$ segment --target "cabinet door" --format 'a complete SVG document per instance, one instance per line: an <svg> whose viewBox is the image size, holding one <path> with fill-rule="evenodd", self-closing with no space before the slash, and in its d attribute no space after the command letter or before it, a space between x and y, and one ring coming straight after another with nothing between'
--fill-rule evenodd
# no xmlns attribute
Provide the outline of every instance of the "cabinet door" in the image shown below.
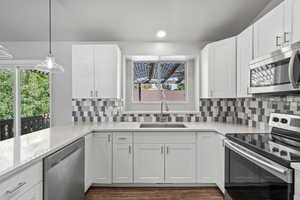
<svg viewBox="0 0 300 200"><path fill-rule="evenodd" d="M106 133L98 133L100 134L95 133L93 137L93 169L94 167L93 174L94 179L93 183L104 184L108 184L112 183L112 143L111 139L112 137L110 133L104 134Z"/></svg>
<svg viewBox="0 0 300 200"><path fill-rule="evenodd" d="M287 5L290 10L286 13L291 13L292 33L292 43L299 42L300 40L300 11L299 13L300 5L300 1L298 0L287 0L288 5Z"/></svg>
<svg viewBox="0 0 300 200"><path fill-rule="evenodd" d="M201 98L211 98L212 93L211 82L213 80L213 76L211 72L212 64L212 59L213 61L212 54L212 44L208 44L201 52L201 91L200 89Z"/></svg>
<svg viewBox="0 0 300 200"><path fill-rule="evenodd" d="M162 144L135 144L134 147L134 182L137 183L164 183L164 145Z"/></svg>
<svg viewBox="0 0 300 200"><path fill-rule="evenodd" d="M283 36L285 25L285 14L284 16L285 7L284 2L283 2L260 19L254 24L254 54L255 58L267 55L276 50L283 44Z"/></svg>
<svg viewBox="0 0 300 200"><path fill-rule="evenodd" d="M21 195L18 196L11 199L12 200L43 200L43 188L42 183L40 183L34 186L30 189Z"/></svg>
<svg viewBox="0 0 300 200"><path fill-rule="evenodd" d="M113 165L114 170L113 177L113 182L116 183L132 183L133 181L133 175L132 177L133 171L133 153L132 144L115 143L113 149L113 156L114 160Z"/></svg>
<svg viewBox="0 0 300 200"><path fill-rule="evenodd" d="M300 171L296 170L295 171L295 200L300 200Z"/></svg>
<svg viewBox="0 0 300 200"><path fill-rule="evenodd" d="M216 183L220 190L224 193L225 191L225 151L224 142L223 144L224 137L220 135L219 134L216 138L216 150L217 154L216 159L217 157L216 164L217 168L216 179Z"/></svg>
<svg viewBox="0 0 300 200"><path fill-rule="evenodd" d="M90 98L94 96L94 64L93 51L93 47L88 45L74 45L72 48L72 97L75 98Z"/></svg>
<svg viewBox="0 0 300 200"><path fill-rule="evenodd" d="M213 56L211 69L210 73L213 75L212 84L211 82L212 87L211 96L217 98L231 98L236 97L236 37L231 38L220 41L213 43L212 47L213 53L212 51Z"/></svg>
<svg viewBox="0 0 300 200"><path fill-rule="evenodd" d="M217 172L216 168L211 166L217 166L216 163L216 137L217 137L216 133L211 132L207 133L201 133L203 132L197 134L197 182L200 183L215 183L216 181L216 172Z"/></svg>
<svg viewBox="0 0 300 200"><path fill-rule="evenodd" d="M118 93L119 87L118 89L119 83L119 65L120 53L117 46L111 45L100 45L94 47L95 73L95 87L96 97L101 98L116 98L120 95Z"/></svg>
<svg viewBox="0 0 300 200"><path fill-rule="evenodd" d="M93 136L94 135L90 134L85 137L85 192L87 191L92 184L93 182L93 169L94 171L93 164L93 158L94 160L93 153Z"/></svg>
<svg viewBox="0 0 300 200"><path fill-rule="evenodd" d="M250 81L250 71L249 64L250 62L253 58L253 28L254 27L250 26L237 37L237 96L240 97L247 97L252 96L248 94L248 89Z"/></svg>
<svg viewBox="0 0 300 200"><path fill-rule="evenodd" d="M165 149L166 156L165 163L166 164L165 169L165 183L195 183L196 179L196 164L195 159L196 161L195 148L195 144L166 144Z"/></svg>

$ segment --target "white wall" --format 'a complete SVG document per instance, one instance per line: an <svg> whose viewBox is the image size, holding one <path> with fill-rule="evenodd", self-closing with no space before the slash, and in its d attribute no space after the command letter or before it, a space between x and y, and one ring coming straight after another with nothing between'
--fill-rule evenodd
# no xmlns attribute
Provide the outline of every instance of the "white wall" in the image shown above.
<svg viewBox="0 0 300 200"><path fill-rule="evenodd" d="M56 42L53 44L54 54L56 56L57 62L63 65L66 73L54 75L53 80L53 100L52 105L53 117L53 125L63 125L71 122L72 103L72 44L77 44L82 42ZM123 55L190 55L199 56L204 43L161 43L149 42L145 43L123 42L110 42L113 43L117 43L120 45ZM0 42L2 44L9 49L9 51L13 54L15 59L44 59L48 51L48 42ZM98 42L88 42L91 43L100 43Z"/></svg>

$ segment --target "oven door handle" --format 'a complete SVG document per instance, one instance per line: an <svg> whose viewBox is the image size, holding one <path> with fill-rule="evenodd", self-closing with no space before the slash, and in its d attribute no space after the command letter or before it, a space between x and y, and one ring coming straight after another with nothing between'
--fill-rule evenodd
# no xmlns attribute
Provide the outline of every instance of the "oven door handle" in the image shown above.
<svg viewBox="0 0 300 200"><path fill-rule="evenodd" d="M256 156L251 155L248 153L242 150L235 146L230 142L226 140L225 141L225 145L231 149L232 150L242 155L246 158L250 160L258 163L279 173L284 174L284 175L287 174L287 170L285 169L280 168L269 163L260 159L255 157Z"/></svg>
<svg viewBox="0 0 300 200"><path fill-rule="evenodd" d="M295 89L298 88L298 85L295 79L294 74L295 60L299 52L300 51L294 51L290 59L289 66L289 78L293 88Z"/></svg>

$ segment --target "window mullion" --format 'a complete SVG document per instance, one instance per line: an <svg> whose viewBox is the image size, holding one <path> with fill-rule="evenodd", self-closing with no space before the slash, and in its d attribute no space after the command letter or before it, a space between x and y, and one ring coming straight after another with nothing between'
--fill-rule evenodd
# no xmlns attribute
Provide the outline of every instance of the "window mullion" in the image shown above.
<svg viewBox="0 0 300 200"><path fill-rule="evenodd" d="M20 74L20 68L18 67L16 67L14 71L14 137L20 136L21 134L21 100L20 87L21 83Z"/></svg>

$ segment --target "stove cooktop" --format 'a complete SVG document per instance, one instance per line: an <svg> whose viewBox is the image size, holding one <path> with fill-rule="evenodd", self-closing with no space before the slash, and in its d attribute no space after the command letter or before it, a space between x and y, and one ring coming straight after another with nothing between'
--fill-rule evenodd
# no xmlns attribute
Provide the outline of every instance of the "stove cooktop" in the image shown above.
<svg viewBox="0 0 300 200"><path fill-rule="evenodd" d="M290 167L291 162L300 162L300 148L296 142L295 147L292 142L286 140L287 138L280 135L274 134L256 134L250 133L248 134L227 134L226 137L230 140L255 152L268 158L285 166Z"/></svg>

